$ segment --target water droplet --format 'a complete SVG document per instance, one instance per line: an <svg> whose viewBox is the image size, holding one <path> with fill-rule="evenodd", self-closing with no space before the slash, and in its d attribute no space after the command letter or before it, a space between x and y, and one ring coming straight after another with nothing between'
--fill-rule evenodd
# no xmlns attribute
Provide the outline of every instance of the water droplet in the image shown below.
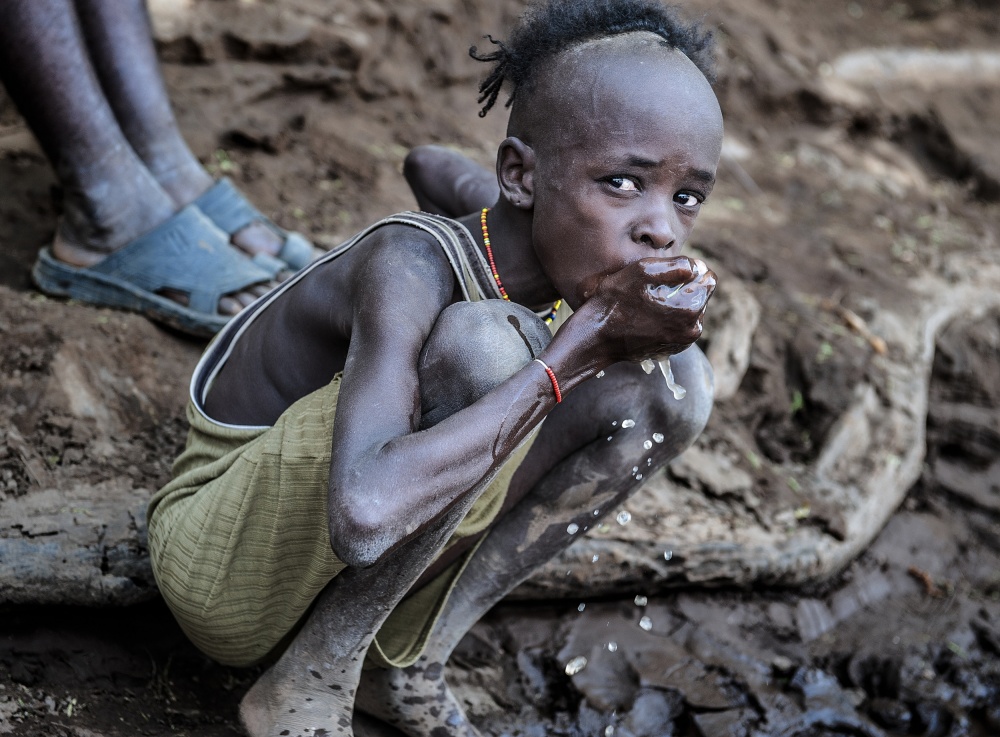
<svg viewBox="0 0 1000 737"><path fill-rule="evenodd" d="M643 476L641 473L640 474L636 474L635 478L637 481L642 480Z"/></svg>
<svg viewBox="0 0 1000 737"><path fill-rule="evenodd" d="M622 428L627 429L631 428L635 426L634 420L630 419L626 419L622 421Z"/></svg>
<svg viewBox="0 0 1000 737"><path fill-rule="evenodd" d="M635 606L644 607L647 605L648 601L647 597L643 595L636 595L634 599Z"/></svg>
<svg viewBox="0 0 1000 737"><path fill-rule="evenodd" d="M643 444L644 449L648 450L651 449L653 444L651 440L645 440Z"/></svg>
<svg viewBox="0 0 1000 737"><path fill-rule="evenodd" d="M651 466L652 461L651 458L647 458L647 467Z"/></svg>
<svg viewBox="0 0 1000 737"><path fill-rule="evenodd" d="M580 603L577 608L578 612L582 612L585 610L586 604L584 603Z"/></svg>
<svg viewBox="0 0 1000 737"><path fill-rule="evenodd" d="M604 731L604 737L613 737L616 728L612 725L608 725Z"/></svg>
<svg viewBox="0 0 1000 737"><path fill-rule="evenodd" d="M599 554L594 554L592 558L592 563L596 563L599 559Z"/></svg>
<svg viewBox="0 0 1000 737"><path fill-rule="evenodd" d="M579 530L579 525L575 523L570 523L566 529L567 533L571 535L576 534Z"/></svg>
<svg viewBox="0 0 1000 737"><path fill-rule="evenodd" d="M577 656L568 662L565 667L565 672L567 676L572 676L582 671L587 666L587 658L583 656Z"/></svg>
<svg viewBox="0 0 1000 737"><path fill-rule="evenodd" d="M616 642L612 641L607 643L607 648L609 652L616 652L618 648L618 646Z"/></svg>
<svg viewBox="0 0 1000 737"><path fill-rule="evenodd" d="M612 440L612 436L608 436L607 439L609 441L611 441Z"/></svg>
<svg viewBox="0 0 1000 737"><path fill-rule="evenodd" d="M646 631L650 631L653 626L651 619L647 616L643 616L639 622L639 627Z"/></svg>
<svg viewBox="0 0 1000 737"><path fill-rule="evenodd" d="M657 443L661 443L664 441L664 437L662 433L657 432L652 435L653 440Z"/></svg>
<svg viewBox="0 0 1000 737"><path fill-rule="evenodd" d="M631 519L631 514L627 510L623 510L616 515L616 520L619 525L626 525Z"/></svg>
<svg viewBox="0 0 1000 737"><path fill-rule="evenodd" d="M613 427L618 425L618 423L617 421L613 421L612 424Z"/></svg>
<svg viewBox="0 0 1000 737"><path fill-rule="evenodd" d="M593 513L594 517L599 516L600 512L600 509L595 509Z"/></svg>
<svg viewBox="0 0 1000 737"><path fill-rule="evenodd" d="M663 556L665 561L669 561L673 558L673 554L671 550L668 550L664 552L664 556Z"/></svg>
<svg viewBox="0 0 1000 737"><path fill-rule="evenodd" d="M603 369L596 374L595 378L601 378L605 375L605 371Z"/></svg>
<svg viewBox="0 0 1000 737"><path fill-rule="evenodd" d="M605 534L609 532L611 528L609 524L603 522L598 525L597 530L600 533Z"/></svg>
<svg viewBox="0 0 1000 737"><path fill-rule="evenodd" d="M632 470L632 473L633 475L637 473L639 469L639 467L638 466L634 466Z"/></svg>

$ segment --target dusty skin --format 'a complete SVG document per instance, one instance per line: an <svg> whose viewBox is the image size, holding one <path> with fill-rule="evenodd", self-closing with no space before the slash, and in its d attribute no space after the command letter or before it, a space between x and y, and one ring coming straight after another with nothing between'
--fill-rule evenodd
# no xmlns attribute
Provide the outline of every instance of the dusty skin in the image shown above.
<svg viewBox="0 0 1000 737"><path fill-rule="evenodd" d="M483 734L626 734L707 735L727 731L772 735L806 730L810 713L827 719L808 728L819 734L865 733L900 734L995 734L997 547L988 469L997 452L989 432L970 432L968 423L995 404L996 317L947 330L933 368L927 474L874 544L841 574L806 589L664 590L650 577L597 602L585 593L593 571L639 563L631 544L618 542L597 560L572 560L560 603L504 603L459 643L445 672L460 703ZM667 488L698 489L707 513L753 526L779 510L801 528L838 525L816 504L806 519L787 478L878 356L866 339L821 303L830 297L864 319L907 309L914 297L901 288L909 276L944 268L953 254L988 259L996 244L996 170L990 160L997 100L990 85L909 90L883 87L872 98L832 96L822 65L851 50L904 46L947 49L996 47L996 15L971 3L860 4L807 14L796 3L695 3L691 11L727 29L719 86L729 141L717 185L692 242L729 284L738 279L762 306L746 376L732 396L716 406L698 457L722 460L719 475L698 477L683 463L652 477L628 506L633 522L589 528L588 540L634 533L645 508L665 525L677 524L657 501ZM437 5L434 14L414 14L405 2L377 9L303 2L293 7L195 1L191 16L157 15L159 48L182 128L200 160L237 178L271 217L333 243L380 215L414 206L399 172L405 149L429 141L457 143L488 167L504 128L499 120L478 120L468 94L480 70L464 57L467 40L504 25L510 4ZM53 489L79 507L113 495L108 478L142 496L163 482L183 434L184 387L200 348L124 315L36 299L28 286L28 270L55 223L50 172L9 106L0 102L0 341L9 348L0 364L0 479L5 484L3 543L55 545L68 534L17 513ZM102 542L68 542L60 549L96 552L96 592L139 603L125 608L6 608L0 615L0 725L16 735L238 735L237 702L261 672L216 666L192 649L142 583L141 548L110 524ZM80 602L74 578L35 589L36 600ZM733 431L754 451L759 466L731 448ZM358 716L356 734L393 733ZM570 679L563 667L582 654L589 664ZM790 387L800 390L804 408L792 413ZM70 403L65 386L86 388ZM711 310L703 345L712 348Z"/></svg>

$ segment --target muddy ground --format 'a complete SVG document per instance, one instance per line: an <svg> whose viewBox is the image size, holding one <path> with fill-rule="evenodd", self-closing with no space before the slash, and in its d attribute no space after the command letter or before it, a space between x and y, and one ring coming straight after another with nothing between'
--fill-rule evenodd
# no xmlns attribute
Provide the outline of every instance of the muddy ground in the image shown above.
<svg viewBox="0 0 1000 737"><path fill-rule="evenodd" d="M1000 20L993 0L911 0L811 3L787 0L697 0L685 11L719 28L719 83L716 85L727 120L727 156L692 243L725 278L741 283L760 305L759 326L732 395L717 404L708 437L728 437L745 449L734 462L754 491L745 500L795 510L787 523L822 527L829 536L845 535L834 517L802 503L795 481L779 472L813 460L861 381L882 382L879 337L864 329L883 311L903 313L928 296L913 292L913 278L997 263L1000 90L988 61L953 67L950 52L1000 51ZM485 735L1000 735L1000 331L996 314L952 322L938 338L930 384L923 474L873 543L847 567L793 589L748 585L739 589L645 585L593 600L584 586L557 601L515 601L502 605L462 641L448 675ZM501 29L520 8L518 1L154 1L157 41L175 108L190 145L213 172L231 176L282 225L309 233L320 245L331 246L370 220L414 205L398 172L403 155L413 145L430 141L456 146L488 166L505 120L476 118L475 83L481 71L465 54L470 43ZM169 472L169 461L183 440L184 384L202 346L150 325L140 318L41 298L31 290L28 271L60 211L56 180L8 101L0 97L0 501L12 509L45 493L65 495L67 515L86 515L72 506L75 491L128 488L139 503ZM0 735L236 735L235 705L256 673L214 665L188 645L153 591L130 607L68 607L56 604L0 607ZM849 53L906 46L931 55L931 65L883 64L861 80L844 61ZM0 520L0 539L35 544L51 533L22 520ZM102 561L102 571L122 566L122 580L141 581L128 550ZM565 666L581 655L588 665L570 677ZM684 484L684 466L668 470L670 481ZM359 723L358 734L392 733Z"/></svg>

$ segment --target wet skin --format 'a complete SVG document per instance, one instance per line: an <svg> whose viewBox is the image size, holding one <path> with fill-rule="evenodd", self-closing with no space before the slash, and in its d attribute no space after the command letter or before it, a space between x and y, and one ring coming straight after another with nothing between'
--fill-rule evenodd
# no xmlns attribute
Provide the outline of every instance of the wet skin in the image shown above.
<svg viewBox="0 0 1000 737"><path fill-rule="evenodd" d="M417 367L421 350L442 311L459 297L453 274L438 246L410 229L383 227L332 263L315 269L253 324L214 383L205 406L214 418L234 424L271 424L292 402L344 372L333 437L329 489L330 535L334 552L350 567L326 588L294 643L246 697L242 715L251 735L278 733L292 702L301 707L309 680L296 676L318 649L341 667L336 698L309 693L310 709L343 730L360 676L358 663L381 621L371 611L393 607L437 556L458 511L467 509L487 478L544 417L551 415L512 485L505 509L518 526L509 529L502 517L472 562L491 555L494 575L464 576L457 591L495 580L494 588L456 597L472 603L446 617L450 624L431 660L418 665L437 714L442 712L440 671L454 642L494 600L566 545L565 519L596 503L583 478L631 465L631 459L593 444L614 412L650 412L650 429L671 423L671 412L642 394L652 385L637 367L614 365L682 351L700 336L704 308L716 284L713 273L678 255L713 182L722 139L721 113L708 83L687 58L644 33L584 44L555 58L513 112L508 137L499 147L497 167L501 196L490 212L489 227L498 269L511 299L532 308L545 307L562 294L575 312L539 356L554 370L566 399L558 412L548 376L537 363L529 362L475 402L419 432L421 396ZM394 720L411 735L475 734L463 716L448 705L446 726L430 710ZM637 487L627 474L614 470L616 480L598 493L603 511ZM517 547L517 571L502 571L504 545ZM367 702L393 703L388 683L366 683L387 691ZM476 212L460 220L481 240ZM575 391L604 369L607 383ZM710 378L693 392L711 403ZM697 434L707 416L707 408L687 425ZM666 298L653 291L658 285L683 287ZM670 449L677 453L694 437L683 436ZM707 371L691 364L692 382ZM600 386L617 393L610 405ZM542 508L560 512L550 522ZM404 495L397 481L408 479Z"/></svg>

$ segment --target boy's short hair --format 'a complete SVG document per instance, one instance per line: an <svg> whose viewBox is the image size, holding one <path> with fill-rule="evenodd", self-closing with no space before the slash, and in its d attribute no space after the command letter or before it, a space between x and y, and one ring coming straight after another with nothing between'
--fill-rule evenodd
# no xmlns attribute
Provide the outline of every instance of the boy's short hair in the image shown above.
<svg viewBox="0 0 1000 737"><path fill-rule="evenodd" d="M484 103L479 115L484 116L493 106L505 82L510 83L511 91L505 107L511 106L519 89L529 85L540 62L574 45L591 40L635 32L648 32L660 36L671 47L684 53L711 82L715 79L712 52L712 34L695 23L686 23L680 20L675 9L654 0L550 0L530 6L522 15L506 42L485 36L498 48L491 53L480 54L474 45L468 53L476 60L494 64L493 69L480 85L478 102Z"/></svg>

